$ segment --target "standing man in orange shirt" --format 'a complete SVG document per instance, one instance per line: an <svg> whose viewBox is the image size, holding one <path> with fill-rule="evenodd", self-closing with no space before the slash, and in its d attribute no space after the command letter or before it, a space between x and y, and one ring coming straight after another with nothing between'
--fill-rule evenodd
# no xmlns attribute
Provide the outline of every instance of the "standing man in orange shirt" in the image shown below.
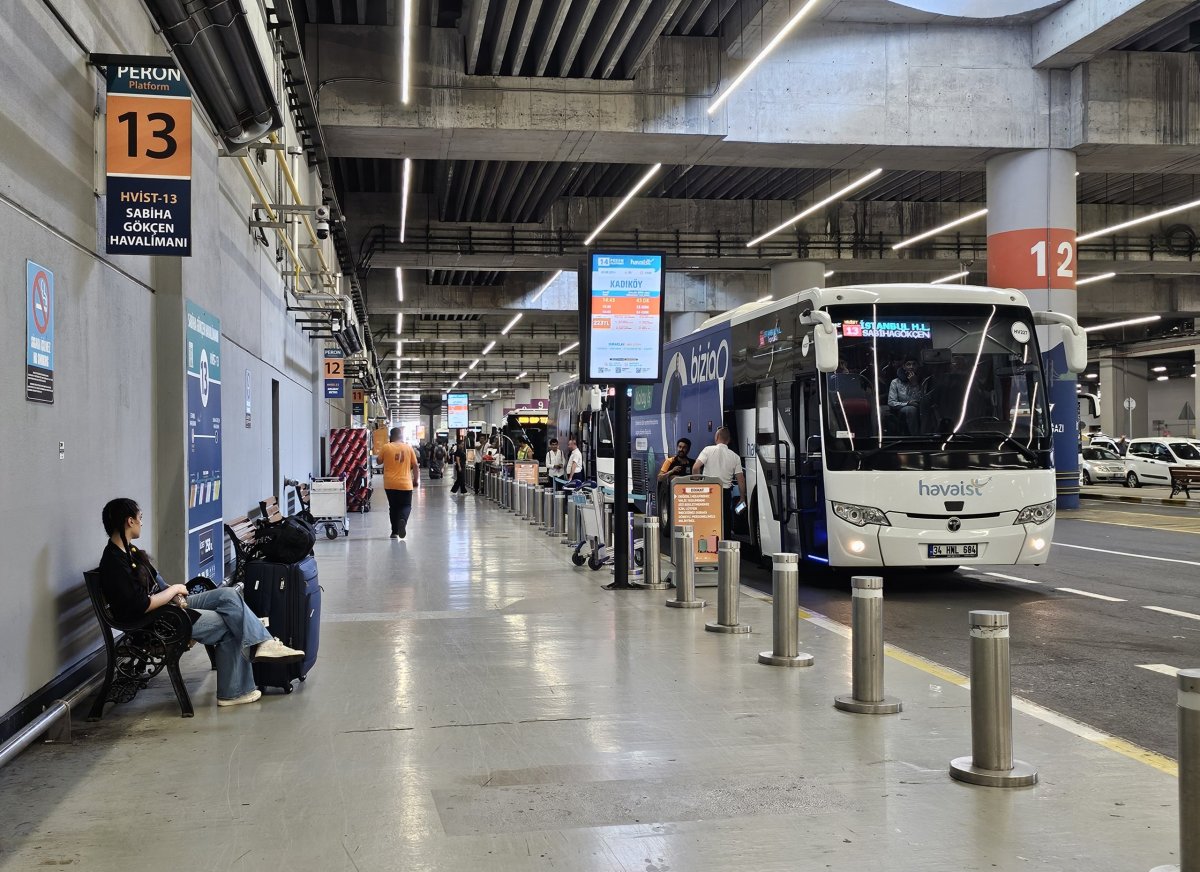
<svg viewBox="0 0 1200 872"><path fill-rule="evenodd" d="M406 535L407 520L411 512L413 492L419 485L420 466L416 454L412 446L402 441L402 428L391 428L390 441L376 449L376 456L383 462L385 491L388 501L391 526L390 539L403 539Z"/></svg>

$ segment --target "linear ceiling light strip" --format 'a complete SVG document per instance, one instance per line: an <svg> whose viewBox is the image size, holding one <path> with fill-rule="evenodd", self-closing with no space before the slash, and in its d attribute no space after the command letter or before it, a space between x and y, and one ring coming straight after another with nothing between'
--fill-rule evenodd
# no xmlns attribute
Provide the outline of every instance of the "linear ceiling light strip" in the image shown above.
<svg viewBox="0 0 1200 872"><path fill-rule="evenodd" d="M801 21L820 0L808 0L797 12L735 78L725 90L719 94L706 111L710 115L716 111L724 102L744 81L753 71L798 25Z"/></svg>
<svg viewBox="0 0 1200 872"><path fill-rule="evenodd" d="M578 347L580 341L577 341L565 347L558 352L558 356L561 356L573 350Z"/></svg>
<svg viewBox="0 0 1200 872"><path fill-rule="evenodd" d="M591 245L604 229L625 207L653 178L662 169L662 164L658 163L653 166L636 184L625 196L615 208L610 212L584 241L585 247Z"/></svg>
<svg viewBox="0 0 1200 872"><path fill-rule="evenodd" d="M401 104L408 105L410 98L411 54L412 30L411 15L412 0L403 0L402 9L402 46L401 59L402 63L401 74Z"/></svg>
<svg viewBox="0 0 1200 872"><path fill-rule="evenodd" d="M1076 281L1076 287L1081 286L1113 278L1117 274L1114 272L1108 272L1097 275L1081 278Z"/></svg>
<svg viewBox="0 0 1200 872"><path fill-rule="evenodd" d="M558 269L552 276L534 295L529 302L537 302L545 292L561 275L563 271Z"/></svg>
<svg viewBox="0 0 1200 872"><path fill-rule="evenodd" d="M400 242L404 244L406 235L406 221L411 179L411 167L412 163L411 158L405 158L403 163L402 182L400 228Z"/></svg>
<svg viewBox="0 0 1200 872"><path fill-rule="evenodd" d="M1162 319L1160 314L1153 315L1096 325L1084 328L1084 332L1087 333L1121 327L1154 322Z"/></svg>
<svg viewBox="0 0 1200 872"><path fill-rule="evenodd" d="M1078 235L1075 242L1082 242L1099 237L1112 234L1118 231L1163 217L1196 208L1200 206L1200 200L1193 201L1133 219L1105 228Z"/></svg>
<svg viewBox="0 0 1200 872"><path fill-rule="evenodd" d="M779 232L797 223L806 217L827 205L841 199L858 188L863 186L882 173L882 168L877 168L822 200L808 207L801 212L764 234L749 241L745 247L754 247Z"/></svg>
<svg viewBox="0 0 1200 872"><path fill-rule="evenodd" d="M965 270L930 281L930 284L941 284L953 281L957 279L963 278L969 275L969 270Z"/></svg>
<svg viewBox="0 0 1200 872"><path fill-rule="evenodd" d="M892 246L893 250L898 250L927 238L938 235L950 229L981 217L987 214L988 210L985 208L961 217L943 225L908 238L897 243Z"/></svg>

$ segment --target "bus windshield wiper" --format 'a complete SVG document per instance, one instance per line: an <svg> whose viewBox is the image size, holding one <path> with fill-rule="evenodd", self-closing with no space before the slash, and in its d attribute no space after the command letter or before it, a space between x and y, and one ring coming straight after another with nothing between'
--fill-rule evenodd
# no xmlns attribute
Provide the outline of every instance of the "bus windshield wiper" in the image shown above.
<svg viewBox="0 0 1200 872"><path fill-rule="evenodd" d="M1010 434L1000 431L973 431L969 433L957 434L960 437L964 436L969 437L988 437L1001 439L1001 445L1007 444L1014 448L1025 458L1036 462L1038 459L1038 452L1020 442Z"/></svg>

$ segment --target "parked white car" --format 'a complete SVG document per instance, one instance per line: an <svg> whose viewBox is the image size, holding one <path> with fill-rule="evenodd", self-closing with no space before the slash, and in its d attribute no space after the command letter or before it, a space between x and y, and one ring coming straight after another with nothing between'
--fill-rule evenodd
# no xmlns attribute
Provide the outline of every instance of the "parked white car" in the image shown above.
<svg viewBox="0 0 1200 872"><path fill-rule="evenodd" d="M1079 457L1080 485L1088 485L1098 482L1124 482L1126 475L1126 470L1123 460L1116 452L1100 447L1089 446L1082 449Z"/></svg>
<svg viewBox="0 0 1200 872"><path fill-rule="evenodd" d="M1125 456L1125 482L1128 487L1136 488L1146 484L1170 485L1170 466L1200 468L1200 446L1188 439L1173 437L1150 437L1132 440Z"/></svg>

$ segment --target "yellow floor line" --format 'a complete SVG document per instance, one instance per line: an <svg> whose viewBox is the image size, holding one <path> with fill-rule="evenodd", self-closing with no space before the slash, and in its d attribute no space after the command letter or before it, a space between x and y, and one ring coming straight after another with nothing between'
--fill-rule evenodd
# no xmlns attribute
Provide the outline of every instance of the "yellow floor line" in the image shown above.
<svg viewBox="0 0 1200 872"><path fill-rule="evenodd" d="M1112 735L1065 715L1021 697L1013 697L1015 709L1088 741L1174 777L1178 777L1178 763L1171 758ZM969 678L964 674L924 657L887 643L885 647L885 656L933 676L946 683L969 689ZM838 630L839 634L849 637L851 628L822 614L798 609L799 617L820 626L827 625ZM767 603L773 602L773 597L749 588L744 592L752 598Z"/></svg>

